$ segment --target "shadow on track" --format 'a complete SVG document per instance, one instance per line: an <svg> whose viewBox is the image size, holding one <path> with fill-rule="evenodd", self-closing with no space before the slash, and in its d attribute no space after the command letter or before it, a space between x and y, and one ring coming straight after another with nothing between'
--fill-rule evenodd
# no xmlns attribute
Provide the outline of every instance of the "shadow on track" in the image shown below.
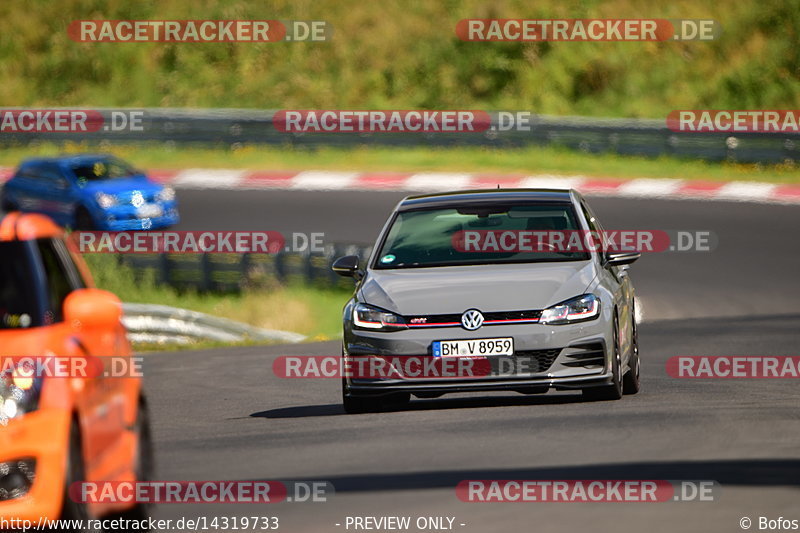
<svg viewBox="0 0 800 533"><path fill-rule="evenodd" d="M337 493L350 492L413 490L432 489L454 489L463 480L513 479L518 480L630 480L635 479L658 480L713 480L723 485L758 486L786 486L800 488L800 459L734 459L728 460L648 462L595 465L561 466L546 468L493 469L415 472L411 473L383 473L312 477L297 481L325 480L332 483Z"/></svg>
<svg viewBox="0 0 800 533"><path fill-rule="evenodd" d="M568 393L566 394L553 394L530 396L473 397L461 398L442 398L430 400L414 399L407 405L395 407L388 407L383 413L406 411L439 410L473 408L485 408L528 405L532 406L579 403L583 402L581 394ZM249 417L275 419L336 416L345 415L342 405L337 403L335 404L311 405L287 407L252 413Z"/></svg>

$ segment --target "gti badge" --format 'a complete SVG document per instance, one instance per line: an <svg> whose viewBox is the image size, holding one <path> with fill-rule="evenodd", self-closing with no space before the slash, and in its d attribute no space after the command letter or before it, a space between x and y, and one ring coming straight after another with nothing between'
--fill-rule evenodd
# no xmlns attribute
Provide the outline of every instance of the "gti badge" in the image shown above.
<svg viewBox="0 0 800 533"><path fill-rule="evenodd" d="M482 326L484 322L484 318L481 312L476 309L471 309L466 311L462 314L461 321L462 327L467 330L476 330Z"/></svg>

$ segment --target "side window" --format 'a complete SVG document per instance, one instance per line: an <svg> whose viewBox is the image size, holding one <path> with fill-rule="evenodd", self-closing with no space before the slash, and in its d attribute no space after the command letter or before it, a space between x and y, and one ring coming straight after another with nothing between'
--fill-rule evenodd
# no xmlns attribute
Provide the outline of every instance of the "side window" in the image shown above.
<svg viewBox="0 0 800 533"><path fill-rule="evenodd" d="M590 231L597 232L603 232L602 227L597 219L593 213L589 208L583 200L580 203L583 214L587 221L588 222Z"/></svg>
<svg viewBox="0 0 800 533"><path fill-rule="evenodd" d="M44 164L41 171L41 179L49 186L59 189L63 189L67 187L68 183L58 166L52 163Z"/></svg>
<svg viewBox="0 0 800 533"><path fill-rule="evenodd" d="M601 242L605 243L605 239L603 229L599 221L591 210L585 202L581 199L580 204L582 212L587 221L589 228L590 232L594 235L600 236Z"/></svg>
<svg viewBox="0 0 800 533"><path fill-rule="evenodd" d="M50 323L63 321L63 301L71 291L81 287L82 283L71 261L65 262L67 251L62 242L52 239L46 238L37 240L40 255L47 279L47 287L48 291L47 298L48 307L45 322Z"/></svg>
<svg viewBox="0 0 800 533"><path fill-rule="evenodd" d="M19 178L23 178L26 180L40 180L42 177L42 168L40 164L29 164L19 171L17 175Z"/></svg>

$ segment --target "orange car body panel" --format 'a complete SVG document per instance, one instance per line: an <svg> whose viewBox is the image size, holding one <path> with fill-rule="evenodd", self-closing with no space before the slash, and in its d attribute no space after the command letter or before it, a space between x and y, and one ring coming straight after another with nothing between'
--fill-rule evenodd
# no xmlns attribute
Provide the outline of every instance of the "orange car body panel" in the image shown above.
<svg viewBox="0 0 800 533"><path fill-rule="evenodd" d="M46 377L37 409L0 427L0 463L31 457L36 459L36 477L29 492L23 497L0 502L0 517L33 520L59 518L64 498L70 426L73 419L77 419L80 427L87 481L133 481L137 444L133 426L136 419L141 391L141 378L128 375L124 377ZM0 330L0 358L29 356L98 357L106 370L111 368L112 358L119 364L132 354L122 324L114 328L95 328L61 322L41 327ZM11 213L0 220L0 241L37 239L47 237L63 238L63 231L45 216ZM96 517L130 508L131 504L105 504L89 504L89 515ZM75 261L87 284L91 283L84 262L73 252Z"/></svg>

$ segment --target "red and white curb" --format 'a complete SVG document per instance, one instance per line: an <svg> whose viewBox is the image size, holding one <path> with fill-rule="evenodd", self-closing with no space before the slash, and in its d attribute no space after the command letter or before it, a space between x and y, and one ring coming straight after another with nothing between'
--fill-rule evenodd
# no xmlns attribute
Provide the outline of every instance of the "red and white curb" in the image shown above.
<svg viewBox="0 0 800 533"><path fill-rule="evenodd" d="M339 190L432 192L495 188L573 188L588 195L599 196L641 198L692 199L789 204L800 204L800 184L777 184L737 181L725 182L643 178L625 180L574 175L553 175L547 174L523 175L430 172L422 173L317 171L268 171L225 169L187 169L180 171L155 170L147 172L154 180L170 184L179 189L246 190L285 190L326 191ZM6 180L14 170L9 168L0 168L0 180Z"/></svg>

